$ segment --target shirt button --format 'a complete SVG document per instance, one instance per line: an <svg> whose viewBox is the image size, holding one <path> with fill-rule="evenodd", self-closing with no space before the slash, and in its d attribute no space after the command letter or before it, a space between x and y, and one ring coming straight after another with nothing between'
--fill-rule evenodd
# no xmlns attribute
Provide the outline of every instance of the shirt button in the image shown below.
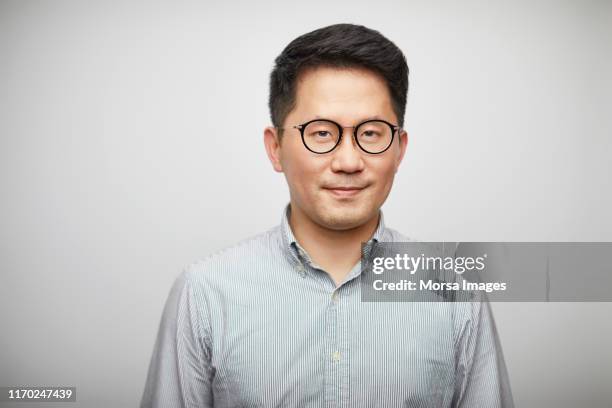
<svg viewBox="0 0 612 408"><path fill-rule="evenodd" d="M338 295L339 296L337 291L334 291L332 295L332 300L335 304L336 303L338 299Z"/></svg>
<svg viewBox="0 0 612 408"><path fill-rule="evenodd" d="M332 356L332 360L335 362L341 361L340 360L340 353L339 351L335 351Z"/></svg>

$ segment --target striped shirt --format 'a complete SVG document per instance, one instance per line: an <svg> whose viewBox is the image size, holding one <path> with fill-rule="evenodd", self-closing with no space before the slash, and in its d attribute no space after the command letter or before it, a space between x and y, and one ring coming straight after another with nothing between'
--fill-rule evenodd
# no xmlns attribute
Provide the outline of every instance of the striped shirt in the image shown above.
<svg viewBox="0 0 612 408"><path fill-rule="evenodd" d="M288 205L279 226L188 266L175 281L165 305L140 407L487 407L512 407L513 403L504 362L489 303L483 302L362 302L360 294L361 261L357 263L341 284L336 286L330 276L314 263L295 239L288 222L290 210ZM368 243L411 241L394 230L385 226L381 211L377 229Z"/></svg>

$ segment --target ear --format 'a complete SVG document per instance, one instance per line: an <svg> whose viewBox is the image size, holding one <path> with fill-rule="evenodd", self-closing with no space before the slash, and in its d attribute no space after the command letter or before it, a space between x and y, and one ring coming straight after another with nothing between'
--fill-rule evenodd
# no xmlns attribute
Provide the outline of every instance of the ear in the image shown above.
<svg viewBox="0 0 612 408"><path fill-rule="evenodd" d="M276 172L283 172L282 166L280 160L280 151L281 147L278 137L277 129L271 126L265 128L264 133L264 143L267 154L270 161L273 167Z"/></svg>
<svg viewBox="0 0 612 408"><path fill-rule="evenodd" d="M403 129L400 130L398 137L399 137L400 149L399 153L397 157L395 172L397 172L399 168L399 166L403 159L407 148L408 140L408 132Z"/></svg>

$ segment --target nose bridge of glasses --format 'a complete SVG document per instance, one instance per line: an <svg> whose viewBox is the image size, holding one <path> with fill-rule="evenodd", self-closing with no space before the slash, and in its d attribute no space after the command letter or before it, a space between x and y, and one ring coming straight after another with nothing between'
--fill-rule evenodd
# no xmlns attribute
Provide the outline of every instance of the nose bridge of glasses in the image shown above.
<svg viewBox="0 0 612 408"><path fill-rule="evenodd" d="M344 133L344 130L347 129L353 129L352 134L354 137L355 135L355 131L359 125L355 126L355 125L351 126L339 126L342 130L341 129L341 133Z"/></svg>
<svg viewBox="0 0 612 408"><path fill-rule="evenodd" d="M339 150L343 149L342 145L347 143L351 145L350 150L361 154L362 149L358 144L355 132L356 126L339 126L342 130L342 134L340 136L340 140L338 140L335 150ZM345 129L353 129L352 133L347 134L343 134ZM346 138L348 140L342 140Z"/></svg>

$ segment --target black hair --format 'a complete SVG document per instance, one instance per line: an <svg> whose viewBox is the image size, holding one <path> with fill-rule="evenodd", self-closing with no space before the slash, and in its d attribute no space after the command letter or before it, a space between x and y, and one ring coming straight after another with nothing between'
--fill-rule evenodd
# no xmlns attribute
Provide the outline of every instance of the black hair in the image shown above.
<svg viewBox="0 0 612 408"><path fill-rule="evenodd" d="M408 68L405 56L399 48L379 32L361 25L347 24L335 24L301 35L288 44L275 61L275 65L270 76L269 106L272 123L277 127L282 127L286 117L295 106L296 84L298 77L305 69L323 66L342 68L363 68L368 69L382 76L389 90L393 109L398 119L398 125L403 126L408 87Z"/></svg>

